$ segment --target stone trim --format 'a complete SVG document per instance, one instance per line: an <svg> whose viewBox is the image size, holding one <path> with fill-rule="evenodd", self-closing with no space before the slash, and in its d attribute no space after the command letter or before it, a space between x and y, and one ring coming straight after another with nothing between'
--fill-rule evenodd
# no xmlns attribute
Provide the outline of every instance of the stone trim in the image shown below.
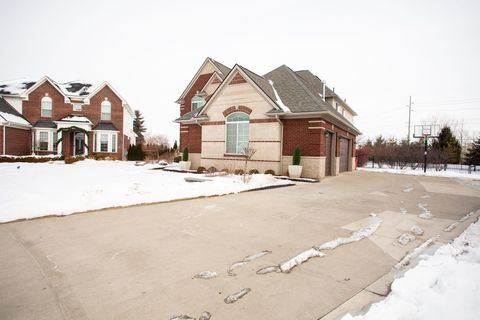
<svg viewBox="0 0 480 320"><path fill-rule="evenodd" d="M245 106L241 105L238 106L232 106L223 111L224 118L225 117L226 117L230 114L234 112L240 111L248 114L249 116L253 110Z"/></svg>

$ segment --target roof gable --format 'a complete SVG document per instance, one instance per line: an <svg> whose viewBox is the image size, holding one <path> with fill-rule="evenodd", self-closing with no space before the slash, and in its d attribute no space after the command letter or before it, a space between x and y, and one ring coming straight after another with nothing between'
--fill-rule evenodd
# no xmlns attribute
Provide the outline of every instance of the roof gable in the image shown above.
<svg viewBox="0 0 480 320"><path fill-rule="evenodd" d="M30 127L31 125L27 119L22 115L12 106L7 102L4 98L0 97L0 122L4 122L13 123L18 125Z"/></svg>
<svg viewBox="0 0 480 320"><path fill-rule="evenodd" d="M64 102L69 102L69 98L66 95L61 89L58 84L47 76L44 76L32 86L27 89L23 94L21 94L22 97L28 100L28 98L29 94L36 90L39 87L46 82L50 83L64 98Z"/></svg>
<svg viewBox="0 0 480 320"><path fill-rule="evenodd" d="M211 73L209 72L205 72L203 71L209 67L212 67L217 73L220 77L222 79L224 79L227 75L229 73L230 69L222 64L208 57L207 57L199 69L191 80L188 85L177 100L176 103L181 103L185 96L190 90L190 89L197 80L199 76L206 73Z"/></svg>
<svg viewBox="0 0 480 320"><path fill-rule="evenodd" d="M224 80L215 91L210 98L202 108L198 114L198 116L204 115L205 113L218 96L224 87L230 85L233 79L240 77L244 79L246 83L249 83L274 109L280 109L280 107L276 104L274 99L270 96L273 95L273 90L269 90L271 91L270 95L265 92L262 87L257 84L257 83L250 75L254 74L250 71L246 71L246 69L237 64L236 64ZM255 79L263 85L266 89L266 87L263 82L266 82L266 80L256 74L257 79ZM262 81L258 80L262 79Z"/></svg>

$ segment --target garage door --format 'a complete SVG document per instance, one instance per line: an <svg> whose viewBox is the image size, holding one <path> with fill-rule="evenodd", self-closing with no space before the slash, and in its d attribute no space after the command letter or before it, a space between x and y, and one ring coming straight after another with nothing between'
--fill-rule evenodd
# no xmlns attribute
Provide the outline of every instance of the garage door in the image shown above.
<svg viewBox="0 0 480 320"><path fill-rule="evenodd" d="M340 138L340 162L339 171L341 172L348 171L348 158L349 152L348 154L349 146L349 140L344 138Z"/></svg>
<svg viewBox="0 0 480 320"><path fill-rule="evenodd" d="M326 157L325 168L325 176L329 176L331 175L331 171L332 145L332 134L331 134L327 132L325 134L326 154L325 152Z"/></svg>

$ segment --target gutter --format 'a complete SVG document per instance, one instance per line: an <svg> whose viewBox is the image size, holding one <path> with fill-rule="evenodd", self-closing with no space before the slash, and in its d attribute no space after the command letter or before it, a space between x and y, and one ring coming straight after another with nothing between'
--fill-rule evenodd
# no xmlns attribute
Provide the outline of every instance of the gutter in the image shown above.
<svg viewBox="0 0 480 320"><path fill-rule="evenodd" d="M3 125L3 146L2 144L3 150L3 155L5 155L6 151L6 125L7 124Z"/></svg>

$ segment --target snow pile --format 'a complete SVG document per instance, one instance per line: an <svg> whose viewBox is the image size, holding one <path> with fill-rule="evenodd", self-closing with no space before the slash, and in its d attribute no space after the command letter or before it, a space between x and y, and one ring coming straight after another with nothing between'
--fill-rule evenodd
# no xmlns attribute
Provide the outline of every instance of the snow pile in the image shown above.
<svg viewBox="0 0 480 320"><path fill-rule="evenodd" d="M224 301L226 304L230 304L236 302L251 291L251 288L245 288L240 291L228 296L224 299Z"/></svg>
<svg viewBox="0 0 480 320"><path fill-rule="evenodd" d="M447 226L444 230L444 232L450 232L456 228L458 224L459 223L455 222Z"/></svg>
<svg viewBox="0 0 480 320"><path fill-rule="evenodd" d="M135 166L134 162L86 160L67 165L59 161L47 163L0 163L0 222L4 222L50 215L67 215L72 213L98 209L206 196L230 194L255 189L273 186L292 185L292 182L276 179L270 175L259 174L253 175L249 183L244 183L241 176L226 175L228 176L210 177L211 181L196 183L185 182L184 178L191 175L187 173L166 172L161 170L149 170L159 166L153 165Z"/></svg>
<svg viewBox="0 0 480 320"><path fill-rule="evenodd" d="M415 225L411 227L409 231L410 232L415 235L419 236L423 235L424 231L423 229L418 226Z"/></svg>
<svg viewBox="0 0 480 320"><path fill-rule="evenodd" d="M218 273L216 272L208 271L204 271L199 273L198 273L194 275L194 278L201 279L210 279L214 278L218 276Z"/></svg>
<svg viewBox="0 0 480 320"><path fill-rule="evenodd" d="M407 245L410 242L415 240L416 238L416 237L408 233L403 233L396 239L395 243L396 243L403 246Z"/></svg>
<svg viewBox="0 0 480 320"><path fill-rule="evenodd" d="M270 84L274 92L276 99L276 103L281 107L283 111L287 112L291 112L291 110L283 103L274 86L274 84L272 80L269 80L269 84Z"/></svg>
<svg viewBox="0 0 480 320"><path fill-rule="evenodd" d="M369 221L365 226L358 230L352 233L352 235L348 237L341 237L325 243L319 246L316 246L313 248L319 251L326 250L330 250L334 249L339 246L353 242L355 242L360 240L373 234L377 230L380 225L382 221L375 214L371 214Z"/></svg>
<svg viewBox="0 0 480 320"><path fill-rule="evenodd" d="M475 179L479 177L480 171L474 171L473 170L471 174L464 172L446 171L442 171L428 170L425 174L422 169L413 170L409 168L402 169L380 168L374 168L358 167L357 170L362 171L385 173L401 174L408 175L424 176L447 177L456 178Z"/></svg>
<svg viewBox="0 0 480 320"><path fill-rule="evenodd" d="M427 208L428 204L418 203L417 206L423 211L418 216L423 219L430 220L428 219L432 219L432 215L429 209Z"/></svg>
<svg viewBox="0 0 480 320"><path fill-rule="evenodd" d="M87 117L83 116L70 115L68 116L63 118L59 121L74 122L79 122L92 124L92 123Z"/></svg>
<svg viewBox="0 0 480 320"><path fill-rule="evenodd" d="M285 273L289 273L293 268L305 262L314 257L323 257L326 255L325 254L313 248L311 248L284 262L279 265L280 271Z"/></svg>
<svg viewBox="0 0 480 320"><path fill-rule="evenodd" d="M477 221L466 229L453 243L444 245L437 250L433 256L427 256L414 268L407 271L403 277L394 281L392 285L392 291L386 299L372 305L366 314L354 317L348 314L342 318L343 320L410 319L453 319L474 320L479 319L480 310L480 222Z"/></svg>

